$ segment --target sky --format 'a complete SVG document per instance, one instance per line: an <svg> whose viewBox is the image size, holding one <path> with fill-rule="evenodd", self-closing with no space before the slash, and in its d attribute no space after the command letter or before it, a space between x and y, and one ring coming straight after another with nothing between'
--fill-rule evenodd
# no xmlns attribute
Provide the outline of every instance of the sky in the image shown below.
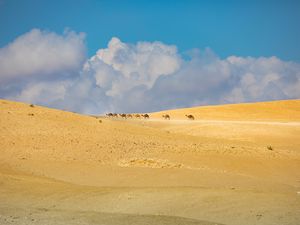
<svg viewBox="0 0 300 225"><path fill-rule="evenodd" d="M300 98L300 1L229 1L155 0L149 1L117 0L75 0L48 1L42 0L0 0L0 98L15 100L83 113L103 113L111 111L122 112L146 112L172 108L212 104L220 104Z"/></svg>

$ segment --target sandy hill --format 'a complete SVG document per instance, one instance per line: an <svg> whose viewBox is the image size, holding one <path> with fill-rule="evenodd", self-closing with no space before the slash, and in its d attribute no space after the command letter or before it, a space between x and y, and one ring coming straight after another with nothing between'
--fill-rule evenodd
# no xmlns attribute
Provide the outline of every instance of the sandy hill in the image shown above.
<svg viewBox="0 0 300 225"><path fill-rule="evenodd" d="M169 114L171 118L178 119L185 119L185 114L192 114L196 119L211 120L241 120L270 121L300 121L300 100L284 100L280 101L263 102L255 103L231 104L226 105L206 106L168 110L154 113L150 114L155 118L161 118L161 114Z"/></svg>
<svg viewBox="0 0 300 225"><path fill-rule="evenodd" d="M300 200L298 192L300 191L300 149L299 100L278 101L274 102L200 107L167 111L172 120L162 120L161 115L167 112L151 113L151 119L115 119L89 116L0 99L0 224L158 224L199 224L240 224L297 224L300 220ZM193 114L197 120L191 121L184 118L184 114Z"/></svg>

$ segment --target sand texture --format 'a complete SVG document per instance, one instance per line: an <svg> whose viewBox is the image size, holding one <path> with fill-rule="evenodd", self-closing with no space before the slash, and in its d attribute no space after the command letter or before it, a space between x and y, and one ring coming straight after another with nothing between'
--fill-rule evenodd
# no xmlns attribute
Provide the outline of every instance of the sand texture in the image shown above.
<svg viewBox="0 0 300 225"><path fill-rule="evenodd" d="M0 225L14 224L21 225L39 224L48 225L73 224L132 225L256 225L296 225L300 224L300 100L294 100L189 108L150 113L150 119L117 119L84 115L4 100L0 101ZM162 114L170 114L170 120L163 119ZM186 119L186 113L194 116L194 120Z"/></svg>

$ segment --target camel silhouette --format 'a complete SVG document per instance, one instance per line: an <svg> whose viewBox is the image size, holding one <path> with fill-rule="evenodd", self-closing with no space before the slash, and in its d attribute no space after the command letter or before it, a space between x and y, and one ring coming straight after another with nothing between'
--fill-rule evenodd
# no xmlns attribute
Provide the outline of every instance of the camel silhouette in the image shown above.
<svg viewBox="0 0 300 225"><path fill-rule="evenodd" d="M147 114L144 114L141 116L145 118L143 119L149 119L151 117Z"/></svg>
<svg viewBox="0 0 300 225"><path fill-rule="evenodd" d="M195 119L193 115L189 114L190 115L185 115L188 119L193 120Z"/></svg>
<svg viewBox="0 0 300 225"><path fill-rule="evenodd" d="M126 119L126 114L122 113L123 114L119 114L120 117Z"/></svg>
<svg viewBox="0 0 300 225"><path fill-rule="evenodd" d="M163 118L167 120L170 120L170 116L167 114L163 114L165 115L162 115Z"/></svg>

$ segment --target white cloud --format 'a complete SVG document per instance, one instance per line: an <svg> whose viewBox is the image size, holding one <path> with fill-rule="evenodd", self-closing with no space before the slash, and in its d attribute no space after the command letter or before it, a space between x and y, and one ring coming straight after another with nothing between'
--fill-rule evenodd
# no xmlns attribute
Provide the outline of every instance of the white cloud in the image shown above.
<svg viewBox="0 0 300 225"><path fill-rule="evenodd" d="M235 102L233 99L239 98L243 101L254 101L271 100L293 98L300 98L300 65L296 63L286 62L281 60L276 57L264 58L266 57L254 58L250 57L246 58L238 57L229 57L227 60L230 64L232 68L232 74L236 76L236 81L234 84L234 88L222 99L231 102ZM236 96L238 92L240 96Z"/></svg>
<svg viewBox="0 0 300 225"><path fill-rule="evenodd" d="M66 80L67 81L46 81L36 82L31 84L27 84L21 91L20 93L15 96L14 97L15 100L27 102L33 102L37 104L43 105L47 105L47 103L55 106L55 103L59 102L64 100L68 86L70 85L70 81Z"/></svg>
<svg viewBox="0 0 300 225"><path fill-rule="evenodd" d="M0 82L6 82L15 79L21 79L29 76L44 77L48 75L54 76L54 74L59 76L66 75L71 72L80 70L81 64L85 59L85 53L84 34L77 34L71 31L66 31L62 36L52 32L42 31L38 29L33 29L27 33L23 34L5 47L0 49Z"/></svg>
<svg viewBox="0 0 300 225"><path fill-rule="evenodd" d="M96 55L91 58L86 64L83 73L91 73L95 74L97 84L101 87L107 89L106 94L110 96L118 96L135 87L141 85L145 85L148 89L152 87L158 77L168 75L173 73L180 68L181 58L177 54L177 50L175 46L164 45L163 43L157 42L152 43L146 42L140 42L135 45L126 44L121 42L119 39L114 37L108 44L108 48L99 50Z"/></svg>
<svg viewBox="0 0 300 225"><path fill-rule="evenodd" d="M101 49L82 65L82 60L84 56L84 41L82 35L68 32L61 36L53 33L34 30L19 38L11 44L0 50L1 60L0 65L6 65L0 71L9 71L4 74L0 72L0 97L41 104L84 113L102 113L110 111L121 112L146 112L179 107L187 107L199 105L271 100L295 98L300 98L300 63L282 61L276 57L265 58L241 57L233 56L221 59L209 49L202 51L196 49L192 51L188 59L184 59L177 51L176 46L164 44L160 42L139 42L135 44L122 43L118 38L112 38L107 48ZM22 39L30 40L31 35L40 37L32 40L40 40L31 45L32 52L37 51L38 53L31 54L27 47L21 48L15 43L28 43ZM28 54L30 56L26 64L14 54L13 48L19 49L18 55L24 56ZM28 77L17 82L9 81L9 77ZM64 53L54 59L50 59L58 49ZM41 58L40 62L33 60L37 54ZM48 79L37 79L39 75ZM10 60L14 61L14 69ZM63 74L73 74L67 77ZM41 47L42 51L35 50ZM44 62L48 58L49 62Z"/></svg>

